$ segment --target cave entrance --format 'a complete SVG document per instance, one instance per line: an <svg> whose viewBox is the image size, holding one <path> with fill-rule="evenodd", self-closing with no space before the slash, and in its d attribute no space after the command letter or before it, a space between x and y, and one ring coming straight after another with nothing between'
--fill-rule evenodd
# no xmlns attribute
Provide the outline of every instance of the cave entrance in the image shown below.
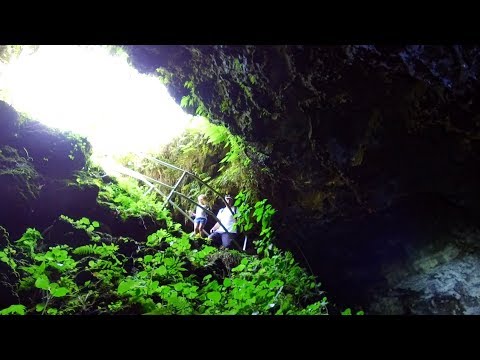
<svg viewBox="0 0 480 360"><path fill-rule="evenodd" d="M155 77L141 74L129 64L127 54L118 46L41 45L33 47L24 45L23 50L17 51L22 46L12 46L18 53L7 61L0 62L0 97L25 116L39 121L51 127L69 131L85 136L92 144L94 158L107 155L120 156L130 152L153 151L182 133L192 119L191 115L186 114L168 93L164 85Z"/></svg>

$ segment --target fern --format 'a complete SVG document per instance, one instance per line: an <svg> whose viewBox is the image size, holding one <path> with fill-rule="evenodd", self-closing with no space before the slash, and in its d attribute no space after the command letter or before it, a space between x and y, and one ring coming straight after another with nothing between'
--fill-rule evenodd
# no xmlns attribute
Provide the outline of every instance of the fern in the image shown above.
<svg viewBox="0 0 480 360"><path fill-rule="evenodd" d="M181 100L180 106L184 108L188 106L189 104L190 99L190 95L186 95L188 96L183 96Z"/></svg>
<svg viewBox="0 0 480 360"><path fill-rule="evenodd" d="M88 245L83 246L76 248L73 252L74 254L79 255L85 256L88 255L94 255L94 254L98 255L98 246L95 244L90 244Z"/></svg>
<svg viewBox="0 0 480 360"><path fill-rule="evenodd" d="M102 257L113 256L113 258L115 254L118 249L118 245L112 244L108 245L103 243L101 247L95 244L90 244L84 246L78 247L72 252L75 254L84 256L89 255L98 255Z"/></svg>
<svg viewBox="0 0 480 360"><path fill-rule="evenodd" d="M223 126L209 126L204 128L204 136L208 139L207 142L216 145L223 143L228 143L228 130Z"/></svg>

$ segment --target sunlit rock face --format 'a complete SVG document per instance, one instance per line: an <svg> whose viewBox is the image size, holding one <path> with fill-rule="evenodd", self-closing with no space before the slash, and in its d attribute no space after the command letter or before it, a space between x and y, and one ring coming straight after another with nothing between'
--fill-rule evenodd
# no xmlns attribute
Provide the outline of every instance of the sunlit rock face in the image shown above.
<svg viewBox="0 0 480 360"><path fill-rule="evenodd" d="M478 307L465 304L476 281L465 269L477 266L476 250L451 252L453 238L447 234L456 224L471 229L477 228L480 193L479 141L480 137L479 46L416 46L394 47L356 46L132 46L128 48L133 63L140 71L153 73L161 67L163 76L170 74L168 89L177 102L191 91L184 86L186 81L193 80L195 91L210 113L213 121L228 124L233 133L242 135L252 147L251 155L256 165L269 170L261 181L262 193L279 209L277 227L281 245L291 249L303 260L300 249L333 298L340 303L362 305L374 312L411 313L478 313ZM388 310L374 295L391 296L393 289L409 289L409 294L397 308ZM443 252L448 252L448 260L433 262L428 266L412 266L435 257ZM428 302L436 292L439 301ZM449 276L459 285L447 284ZM440 280L430 281L436 275Z"/></svg>
<svg viewBox="0 0 480 360"><path fill-rule="evenodd" d="M143 242L147 235L159 228L159 224L149 219L130 218L124 221L113 211L101 206L96 202L99 189L96 185L79 185L76 181L77 172L85 167L86 159L90 154L90 144L85 140L50 128L35 121L21 119L12 107L0 100L0 224L9 234L10 241L17 240L28 227L34 227L42 232L56 221L61 214L77 219L84 217L99 221L107 226L113 235L133 236ZM65 241L59 237L56 241Z"/></svg>
<svg viewBox="0 0 480 360"><path fill-rule="evenodd" d="M0 100L0 200L0 225L6 228L12 240L16 240L25 231L27 226L47 227L62 211L66 211L70 208L81 208L87 198L79 189L69 186L68 182L74 179L76 171L82 169L85 164L89 146L88 142L80 145L76 139L49 128L35 121L28 121L20 119L14 109ZM92 199L96 201L96 194Z"/></svg>

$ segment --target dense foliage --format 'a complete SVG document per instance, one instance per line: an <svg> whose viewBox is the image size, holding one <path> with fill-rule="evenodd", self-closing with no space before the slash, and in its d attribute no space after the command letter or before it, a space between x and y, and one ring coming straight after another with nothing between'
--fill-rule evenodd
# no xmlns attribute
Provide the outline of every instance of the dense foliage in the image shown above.
<svg viewBox="0 0 480 360"><path fill-rule="evenodd" d="M77 182L85 184L87 174L91 174L90 182L101 187L98 198L100 203L118 211L124 219L133 216L151 216L165 225L144 239L111 236L98 220L85 218L74 219L61 215L53 227L62 226L64 234L73 233L73 239L67 244L48 247L44 239L51 234L46 230L42 235L37 229L28 229L17 241L10 241L5 233L0 254L0 264L6 275L4 280L19 299L19 303L2 310L2 314L26 314L30 313L51 314L135 314L139 313L160 314L327 314L327 300L315 279L298 266L291 253L280 251L272 242L271 216L276 212L265 200L247 206L247 194L240 193L236 200L238 207L245 211L238 217L239 229L247 230L259 229L256 256L235 250L220 250L203 239L191 240L187 233L183 232L180 225L172 221L169 214L153 196L144 197L142 188L132 180L99 179L93 176L94 170L84 171Z"/></svg>

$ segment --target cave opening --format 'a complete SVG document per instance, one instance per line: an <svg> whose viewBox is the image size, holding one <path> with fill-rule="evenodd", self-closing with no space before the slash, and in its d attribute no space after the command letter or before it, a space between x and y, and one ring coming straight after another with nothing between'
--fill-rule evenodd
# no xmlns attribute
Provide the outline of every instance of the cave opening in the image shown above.
<svg viewBox="0 0 480 360"><path fill-rule="evenodd" d="M186 127L195 123L195 118L184 112L168 93L166 87L154 76L141 74L129 64L127 54L118 46L42 45L33 47L22 46L20 51L6 63L0 63L0 98L10 104L19 112L50 127L84 136L91 142L94 158L98 158L157 150L159 146L166 144L184 131Z"/></svg>

